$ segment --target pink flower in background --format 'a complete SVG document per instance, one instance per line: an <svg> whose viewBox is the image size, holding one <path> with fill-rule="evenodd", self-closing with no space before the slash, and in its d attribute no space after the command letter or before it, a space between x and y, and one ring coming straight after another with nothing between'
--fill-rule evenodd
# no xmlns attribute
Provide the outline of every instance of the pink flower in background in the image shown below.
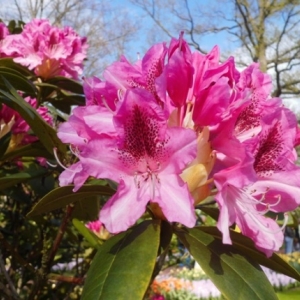
<svg viewBox="0 0 300 300"><path fill-rule="evenodd" d="M36 19L25 25L22 33L18 34L7 35L0 45L0 50L1 56L8 57L13 57L15 62L28 67L30 70L34 70L35 74L46 79L60 75L71 78L77 79L82 72L83 62L86 57L87 46L86 42L86 38L81 38L74 30L69 27L61 28L55 27L50 25L49 21Z"/></svg>
<svg viewBox="0 0 300 300"><path fill-rule="evenodd" d="M86 227L90 230L101 239L107 240L110 236L110 233L106 230L103 224L98 220L95 221L87 222Z"/></svg>
<svg viewBox="0 0 300 300"><path fill-rule="evenodd" d="M97 234L100 233L101 227L104 225L98 220L89 222L86 224L87 228L89 228L89 229Z"/></svg>
<svg viewBox="0 0 300 300"><path fill-rule="evenodd" d="M0 22L0 58L7 57L3 50L4 49L7 47L8 41L7 36L9 36L9 31L7 27L4 23Z"/></svg>
<svg viewBox="0 0 300 300"><path fill-rule="evenodd" d="M69 143L79 160L60 175L60 185L75 184L74 191L78 190L90 176L96 178L108 178L119 183L117 191L105 204L101 210L99 219L111 233L116 233L125 230L136 222L148 207L155 216L190 227L195 225L194 207L213 192L220 210L218 226L223 235L223 243L231 243L230 226L236 224L242 233L253 240L257 248L269 256L281 246L283 238L282 231L274 220L264 215L271 210L276 213L294 209L300 204L299 195L300 180L299 169L295 164L296 156L294 145L299 144L299 131L295 116L281 104L281 99L270 99L271 83L269 76L260 72L258 64L253 64L240 73L236 68L233 56L223 63L219 63L219 50L216 46L208 55L192 53L182 35L177 39L173 39L168 47L163 43L152 46L142 60L132 65L124 56L105 70L103 81L95 77L85 80L86 107L76 107L68 121L60 126L58 135L64 143Z"/></svg>
<svg viewBox="0 0 300 300"><path fill-rule="evenodd" d="M6 25L5 24L0 22L0 44L2 39L3 40L9 33L9 31Z"/></svg>

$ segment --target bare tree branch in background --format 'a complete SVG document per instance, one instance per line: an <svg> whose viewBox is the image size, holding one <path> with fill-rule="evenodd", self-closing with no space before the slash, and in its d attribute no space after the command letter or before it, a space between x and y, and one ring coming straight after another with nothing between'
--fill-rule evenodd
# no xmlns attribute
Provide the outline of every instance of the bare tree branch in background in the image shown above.
<svg viewBox="0 0 300 300"><path fill-rule="evenodd" d="M234 5L235 14L233 19L225 19L237 26L232 30L227 30L231 35L235 36L240 43L242 48L246 49L252 60L260 63L260 67L263 72L269 72L274 77L275 88L273 92L273 96L285 96L289 97L292 94L299 94L300 88L300 80L291 80L291 78L299 78L299 73L296 67L299 63L300 57L300 43L299 36L300 32L299 28L300 16L300 4L298 1L284 0L275 0L271 1L267 0L229 0L228 2Z"/></svg>
<svg viewBox="0 0 300 300"><path fill-rule="evenodd" d="M201 45L201 37L207 33L206 26L199 22L201 19L201 15L203 7L193 11L191 9L190 1L186 0L177 1L175 0L131 0L131 3L141 8L146 14L146 16L150 17L157 29L161 30L160 34L157 30L151 31L155 33L155 38L160 37L160 39L164 39L167 37L174 37L178 36L179 32L183 31L186 33L189 44L201 52L206 53L206 50ZM150 36L151 41L152 43L154 38Z"/></svg>
<svg viewBox="0 0 300 300"><path fill-rule="evenodd" d="M274 88L273 95L287 98L300 94L300 73L299 69L300 55L300 0L214 0L207 2L183 0L179 1L171 0L131 0L132 3L141 8L156 26L156 29L160 29L161 35L178 36L178 31L182 30L186 32L186 38L191 46L204 53L208 51L201 42L204 35L226 33L233 40L228 39L228 53L232 54L232 45L239 49L235 54L236 61L242 68L252 61L260 63L261 70L272 75L274 80ZM216 35L216 45L219 37ZM155 30L156 35L160 34Z"/></svg>
<svg viewBox="0 0 300 300"><path fill-rule="evenodd" d="M137 27L134 19L129 17L129 11L125 8L119 8L117 12L108 1L86 0L15 0L8 5L4 16L0 16L4 20L18 19L26 22L34 18L47 18L54 24L60 26L70 26L76 30L81 36L87 36L89 46L88 55L88 59L85 64L85 76L100 75L105 67L114 60L115 60L125 51L128 44L134 37L138 27ZM7 5L7 0L0 0L0 4Z"/></svg>

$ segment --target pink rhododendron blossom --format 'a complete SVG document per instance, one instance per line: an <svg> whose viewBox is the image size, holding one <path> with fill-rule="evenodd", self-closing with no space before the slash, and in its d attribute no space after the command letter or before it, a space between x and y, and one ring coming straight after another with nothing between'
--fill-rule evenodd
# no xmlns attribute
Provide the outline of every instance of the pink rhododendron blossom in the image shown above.
<svg viewBox="0 0 300 300"><path fill-rule="evenodd" d="M68 121L60 126L58 134L62 141L71 144L71 149L79 160L60 175L60 185L75 184L74 191L78 190L89 177L111 179L119 184L116 192L105 204L101 210L99 219L111 233L116 233L125 230L136 222L148 207L156 217L191 227L195 225L194 207L208 196L214 196L220 210L217 226L222 233L224 243L231 244L230 227L235 224L242 233L253 240L257 248L269 256L281 246L283 241L282 230L273 219L267 217L266 213L270 211L277 213L293 210L300 204L299 193L300 182L299 167L295 165L296 153L293 146L299 144L299 130L295 116L284 107L280 99L269 97L272 88L270 77L259 70L258 64L254 63L241 72L237 70L233 56L223 63L219 62L219 50L216 46L207 56L191 50L181 34L179 39L173 39L168 47L163 43L152 46L140 61L131 64L124 56L105 70L103 81L95 77L86 79L84 85L87 106L75 108Z"/></svg>
<svg viewBox="0 0 300 300"><path fill-rule="evenodd" d="M100 213L100 221L104 223L109 232L115 233L125 230L135 222L144 213L149 202L156 203L160 206L165 217L170 221L179 222L190 227L194 226L196 220L193 207L194 202L186 185L179 175L186 166L195 158L197 150L196 134L193 130L177 127L168 128L166 114L156 102L154 96L146 90L136 88L127 91L115 115L110 112L105 113L102 107L98 106L94 107L78 108L74 110L74 115L78 114L76 110L88 110L95 109L94 118L88 118L86 111L81 114L82 127L78 128L76 123L78 119L70 118L69 122L72 127L72 132L78 135L78 141L72 144L77 147L80 163L76 169L67 169L61 176L61 182L68 177L64 173L69 174L75 170L74 181L77 190L83 183L76 184L75 176L83 174L80 169L91 176L98 178L109 178L120 183L115 195L105 204ZM68 134L68 125L63 124L58 136L64 141L72 142L75 136ZM109 114L113 123L107 123L104 117ZM84 144L80 138L85 138ZM74 180L71 176L69 183Z"/></svg>
<svg viewBox="0 0 300 300"><path fill-rule="evenodd" d="M161 103L164 108L169 101L169 99L166 94L166 89L165 76L163 72L165 57L167 53L167 49L165 43L161 43L151 47L144 56L142 60L133 65L129 63L125 57L122 57L120 61L114 63L104 71L104 75L106 87L106 92L102 92L103 99L110 103L112 101L119 101L122 99L122 95L129 89L140 88L145 89L153 95L157 103ZM113 86L118 91L117 95L113 96L113 100L111 100L112 93L107 100L107 91Z"/></svg>
<svg viewBox="0 0 300 300"><path fill-rule="evenodd" d="M270 256L274 251L278 251L283 242L283 234L276 222L263 216L267 211L280 212L292 210L300 204L294 193L299 190L299 183L290 180L288 184L286 179L291 173L296 179L299 175L299 168L295 164L296 157L294 147L297 131L297 122L295 116L287 109L283 107L280 99L269 99L269 93L271 89L270 80L267 75L260 73L257 65L253 64L243 72L237 84L240 93L246 100L241 107L237 107L229 120L223 122L223 126L217 128L216 132L220 132L212 142L214 149L218 150L216 165L217 166L214 178L215 183L219 192L216 197L221 210L218 227L223 232L223 242L231 243L228 227L235 223L239 226L241 232L254 240L256 247ZM231 141L232 149L236 148L235 155L231 155L225 141L224 137ZM231 157L239 158L236 162Z"/></svg>
<svg viewBox="0 0 300 300"><path fill-rule="evenodd" d="M30 70L34 70L35 74L46 79L60 75L76 79L82 72L84 58L85 60L87 48L86 39L79 37L75 31L69 27L59 28L50 25L49 21L36 19L25 25L23 31L19 34L6 35L0 45L0 55L6 57L13 57L14 61L28 67Z"/></svg>
<svg viewBox="0 0 300 300"><path fill-rule="evenodd" d="M168 52L168 63L165 69L167 84L167 90L168 94L171 99L172 103L175 107L180 107L185 104L188 92L192 85L193 81L193 77L194 69L192 65L192 54L190 49L187 43L183 38L183 32L177 40L172 38Z"/></svg>

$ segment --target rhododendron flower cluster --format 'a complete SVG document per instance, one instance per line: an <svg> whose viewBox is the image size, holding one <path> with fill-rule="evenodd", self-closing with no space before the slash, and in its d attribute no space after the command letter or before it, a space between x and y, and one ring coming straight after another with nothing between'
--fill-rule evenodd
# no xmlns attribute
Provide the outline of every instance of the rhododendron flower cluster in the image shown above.
<svg viewBox="0 0 300 300"><path fill-rule="evenodd" d="M179 39L172 39L168 48L164 42L151 47L142 59L132 65L124 56L104 71L103 80L94 77L85 80L86 106L75 108L68 121L60 126L58 135L63 142L71 144L71 149L79 160L60 175L60 185L75 184L74 192L78 190L89 177L110 179L119 183L116 193L109 199L101 210L99 219L111 233L117 233L131 227L148 209L158 218L180 223L191 228L196 224L195 206L210 195L214 195L220 210L218 227L222 234L224 243L231 244L229 226L236 224L242 233L253 240L257 248L269 256L280 247L283 241L282 230L274 220L264 215L270 211L277 213L294 209L299 205L300 170L295 164L296 154L294 147L297 136L297 119L282 103L280 99L270 97L271 87L270 77L259 70L258 64L254 63L241 72L236 69L233 56L221 64L217 46L206 55L191 50L181 34Z"/></svg>
<svg viewBox="0 0 300 300"><path fill-rule="evenodd" d="M71 78L77 79L82 72L83 62L86 57L87 46L86 39L81 37L70 27L59 28L51 25L48 20L35 19L24 26L23 31L19 34L10 34L4 24L0 22L0 57L12 57L14 61L23 65L34 71L36 75L46 79L59 75Z"/></svg>

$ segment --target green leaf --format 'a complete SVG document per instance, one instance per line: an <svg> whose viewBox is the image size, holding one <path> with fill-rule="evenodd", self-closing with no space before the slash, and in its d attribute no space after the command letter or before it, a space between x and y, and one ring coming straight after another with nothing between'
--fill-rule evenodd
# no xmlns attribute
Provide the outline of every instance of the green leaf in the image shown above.
<svg viewBox="0 0 300 300"><path fill-rule="evenodd" d="M35 170L31 170L15 173L17 174L6 174L0 173L0 190L2 190L15 185L19 183L24 182L30 179L38 177L43 176L48 173L48 169L38 168Z"/></svg>
<svg viewBox="0 0 300 300"><path fill-rule="evenodd" d="M181 241L190 252L191 254L225 297L229 299L250 300L254 300L258 299L262 300L269 299L267 300L278 299L271 285L263 271L257 263L230 245L224 245L221 240L197 228L190 229L177 230L176 233Z"/></svg>
<svg viewBox="0 0 300 300"><path fill-rule="evenodd" d="M47 80L46 83L57 86L58 87L61 89L69 91L76 94L84 94L83 89L83 87L81 83L75 80L60 76L56 76L58 77L54 77Z"/></svg>
<svg viewBox="0 0 300 300"><path fill-rule="evenodd" d="M27 215L27 217L32 217L40 214L47 213L54 210L62 208L68 205L92 196L102 195L111 196L116 192L107 186L95 185L85 185L80 188L77 192L73 192L74 185L67 186L61 187L54 190L49 193L38 202Z"/></svg>
<svg viewBox="0 0 300 300"><path fill-rule="evenodd" d="M48 99L46 100L58 109L63 112L69 114L71 110L71 106L81 106L85 104L85 98L84 96L76 95L64 96L66 95L59 94L58 97L60 99Z"/></svg>
<svg viewBox="0 0 300 300"><path fill-rule="evenodd" d="M99 248L99 246L103 244L103 241L96 236L92 231L87 228L84 223L78 220L79 219L74 218L72 221L73 224L75 228L79 231L90 244L93 248Z"/></svg>
<svg viewBox="0 0 300 300"><path fill-rule="evenodd" d="M25 76L34 76L34 73L32 72L26 67L14 62L12 58L0 58L0 67L4 67L19 73Z"/></svg>
<svg viewBox="0 0 300 300"><path fill-rule="evenodd" d="M45 148L41 142L37 141L18 148L8 152L0 159L4 161L5 161L14 159L20 157L37 157L54 158L53 153L50 154Z"/></svg>
<svg viewBox="0 0 300 300"><path fill-rule="evenodd" d="M11 34L17 34L21 33L25 24L24 22L19 20L16 22L15 20L11 20L8 25L8 28Z"/></svg>
<svg viewBox="0 0 300 300"><path fill-rule="evenodd" d="M281 273L291 277L299 281L300 281L300 274L288 263L275 253L269 258L266 257L265 254L255 248L254 242L249 238L237 232L231 230L230 234L233 244L232 246L236 249L250 257L260 264L273 270ZM213 236L217 239L222 240L222 235L220 231L215 227L210 227L202 226L198 228L198 229Z"/></svg>
<svg viewBox="0 0 300 300"><path fill-rule="evenodd" d="M16 89L28 93L26 94L35 95L36 93L36 89L34 85L25 77L13 70L11 70L7 68L0 68L0 75L12 84L12 86ZM7 89L4 81L0 80L0 88L3 89Z"/></svg>
<svg viewBox="0 0 300 300"><path fill-rule="evenodd" d="M160 246L162 247L162 251L163 250L167 249L170 244L172 238L173 232L172 226L171 226L169 222L163 221L161 223L161 229Z"/></svg>
<svg viewBox="0 0 300 300"><path fill-rule="evenodd" d="M11 133L10 131L2 137L0 139L0 157L2 161L3 154L4 155L8 148L10 141L11 137Z"/></svg>
<svg viewBox="0 0 300 300"><path fill-rule="evenodd" d="M205 213L215 220L217 221L219 217L219 209L215 207L207 206L202 206L200 205L196 208L198 208Z"/></svg>
<svg viewBox="0 0 300 300"><path fill-rule="evenodd" d="M97 219L99 214L100 209L100 205L99 196L91 196L78 201L73 205L75 205L74 209L72 213L72 217L80 220L87 221L91 221Z"/></svg>
<svg viewBox="0 0 300 300"><path fill-rule="evenodd" d="M68 91L61 89L60 87L53 84L42 82L43 83L39 83L35 84L40 88L40 100L49 102L57 108L66 113L70 113L71 106L78 105L84 105L85 103L85 98L84 94L78 94ZM79 88L78 86L75 90L82 92L82 88L81 84ZM70 89L74 82L70 81Z"/></svg>
<svg viewBox="0 0 300 300"><path fill-rule="evenodd" d="M59 152L66 153L66 147L60 140L57 136L55 131L50 125L45 122L41 116L37 113L35 109L26 102L22 97L18 95L17 91L13 88L9 82L2 77L10 93L0 90L0 95L2 95L0 98L1 102L2 102L13 109L19 112L20 114L26 121L34 132L39 138L49 153L53 154L53 148L58 148Z"/></svg>
<svg viewBox="0 0 300 300"><path fill-rule="evenodd" d="M119 300L127 299L142 300L150 282L151 277L155 264L159 245L160 227L160 220L147 220L132 228L127 231L112 237L101 246L96 255L87 274L82 296L82 300Z"/></svg>

